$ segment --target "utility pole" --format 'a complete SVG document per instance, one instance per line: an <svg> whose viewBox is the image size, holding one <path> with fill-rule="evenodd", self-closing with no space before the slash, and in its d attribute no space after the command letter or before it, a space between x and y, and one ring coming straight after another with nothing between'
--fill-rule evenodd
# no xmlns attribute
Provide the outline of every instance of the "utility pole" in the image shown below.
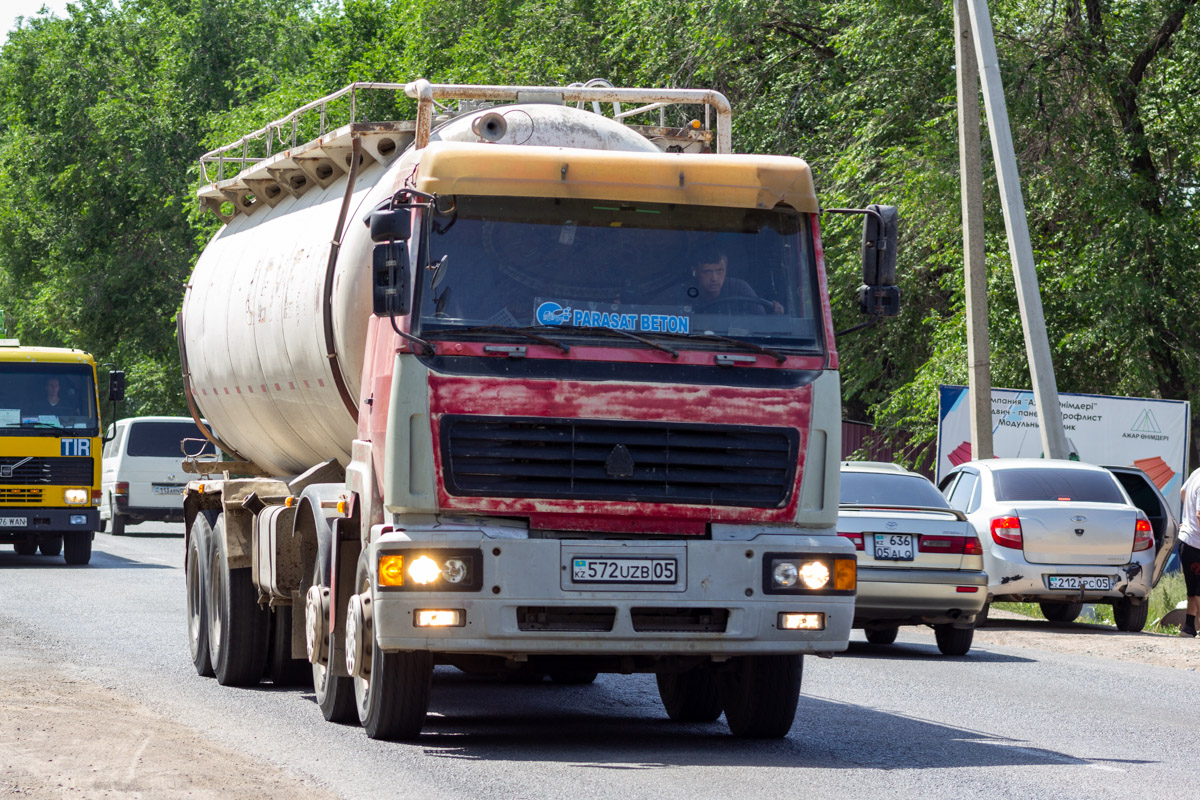
<svg viewBox="0 0 1200 800"><path fill-rule="evenodd" d="M955 0L957 98L961 201L962 207L968 364L968 378L971 430L972 458L989 460L994 455L992 429L990 355L986 291L987 285L982 188L979 92L979 77L967 0Z"/></svg>
<svg viewBox="0 0 1200 800"><path fill-rule="evenodd" d="M1001 196L1007 236L1016 286L1034 397L1036 401L1044 456L1051 458L1067 458L1069 450L1064 429L1030 240L989 11L986 0L969 0L971 24L987 114L990 137Z"/></svg>

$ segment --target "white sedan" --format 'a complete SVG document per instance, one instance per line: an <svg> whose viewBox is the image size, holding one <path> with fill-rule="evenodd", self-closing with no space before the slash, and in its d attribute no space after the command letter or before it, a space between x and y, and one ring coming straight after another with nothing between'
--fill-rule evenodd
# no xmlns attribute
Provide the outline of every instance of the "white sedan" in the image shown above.
<svg viewBox="0 0 1200 800"><path fill-rule="evenodd" d="M1039 602L1048 621L1069 622L1079 614L1084 603L1111 603L1118 629L1137 632L1145 626L1155 555L1154 533L1148 517L1136 507L1113 474L1102 467L1072 461L1045 459L995 459L966 462L953 470L939 484L951 506L964 512L982 536L989 601Z"/></svg>

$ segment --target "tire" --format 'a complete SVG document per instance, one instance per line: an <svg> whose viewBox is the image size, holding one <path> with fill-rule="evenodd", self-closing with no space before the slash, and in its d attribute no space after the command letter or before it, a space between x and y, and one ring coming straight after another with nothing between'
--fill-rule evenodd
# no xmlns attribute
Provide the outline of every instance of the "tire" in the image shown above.
<svg viewBox="0 0 1200 800"><path fill-rule="evenodd" d="M735 736L743 738L782 738L789 732L795 716L802 679L803 659L798 655L773 655L769 656L747 656L733 659L728 668L718 673L718 692L730 731Z"/></svg>
<svg viewBox="0 0 1200 800"><path fill-rule="evenodd" d="M712 668L706 665L680 673L659 673L656 677L660 697L669 718L677 722L712 722L719 718L722 712L722 706L719 694L717 677Z"/></svg>
<svg viewBox="0 0 1200 800"><path fill-rule="evenodd" d="M124 516L114 512L111 517L112 529L112 535L117 536L125 535L126 520Z"/></svg>
<svg viewBox="0 0 1200 800"><path fill-rule="evenodd" d="M421 732L428 712L431 690L433 665L431 652L423 651L394 653L380 650L372 628L369 627L360 634L370 639L370 661L364 665L366 676L353 678L356 713L369 738L379 740L399 740L416 738ZM371 590L367 559L365 552L359 562L355 589L360 593Z"/></svg>
<svg viewBox="0 0 1200 800"><path fill-rule="evenodd" d="M889 645L895 642L898 635L899 625L892 625L890 626L866 628L864 633L868 642L877 645Z"/></svg>
<svg viewBox="0 0 1200 800"><path fill-rule="evenodd" d="M93 533L89 531L64 533L63 552L65 563L69 565L86 565L90 562L93 542Z"/></svg>
<svg viewBox="0 0 1200 800"><path fill-rule="evenodd" d="M101 516L99 523L99 532L105 532L107 528L108 521Z"/></svg>
<svg viewBox="0 0 1200 800"><path fill-rule="evenodd" d="M984 627L987 623L990 610L990 600L984 603L982 609L977 614L975 619L974 628Z"/></svg>
<svg viewBox="0 0 1200 800"><path fill-rule="evenodd" d="M203 677L212 677L214 673L209 652L208 607L207 599L210 589L208 584L209 548L211 541L211 518L215 518L215 512L201 512L193 521L190 532L187 552L185 577L187 597L186 610L190 652L197 674Z"/></svg>
<svg viewBox="0 0 1200 800"><path fill-rule="evenodd" d="M27 556L36 555L38 551L38 545L36 539L31 539L14 543L13 548L17 555Z"/></svg>
<svg viewBox="0 0 1200 800"><path fill-rule="evenodd" d="M304 659L296 659L292 657L291 643L293 606L279 606L271 613L271 627L270 644L267 668L267 675L275 686L311 686L312 674L309 663Z"/></svg>
<svg viewBox="0 0 1200 800"><path fill-rule="evenodd" d="M333 670L314 662L311 667L315 698L324 718L328 721L338 723L358 723L353 678L335 675ZM331 583L328 574L329 564L322 565L319 557L315 564L311 585L315 585L328 587ZM333 643L333 632L327 633L329 653L334 652Z"/></svg>
<svg viewBox="0 0 1200 800"><path fill-rule="evenodd" d="M259 606L249 567L230 570L224 530L224 516L219 515L212 530L208 576L209 591L207 597L209 654L214 673L221 686L243 686L256 685L264 674L268 649L269 613ZM114 517L114 533L118 519Z"/></svg>
<svg viewBox="0 0 1200 800"><path fill-rule="evenodd" d="M56 556L61 553L63 546L63 538L62 534L43 534L39 540L38 548L41 554L47 556Z"/></svg>
<svg viewBox="0 0 1200 800"><path fill-rule="evenodd" d="M1130 598L1125 597L1113 603L1113 613L1117 629L1126 632L1139 632L1143 630L1147 621L1149 609L1149 603L1147 599L1138 605L1134 605Z"/></svg>
<svg viewBox="0 0 1200 800"><path fill-rule="evenodd" d="M1042 613L1048 621L1063 624L1072 622L1082 613L1083 602L1039 602Z"/></svg>
<svg viewBox="0 0 1200 800"><path fill-rule="evenodd" d="M585 685L592 684L598 676L598 672L589 670L579 669L567 669L548 672L548 676L551 682L561 685Z"/></svg>
<svg viewBox="0 0 1200 800"><path fill-rule="evenodd" d="M950 656L964 656L969 651L973 640L974 628L957 628L949 623L933 625L938 648L943 655Z"/></svg>

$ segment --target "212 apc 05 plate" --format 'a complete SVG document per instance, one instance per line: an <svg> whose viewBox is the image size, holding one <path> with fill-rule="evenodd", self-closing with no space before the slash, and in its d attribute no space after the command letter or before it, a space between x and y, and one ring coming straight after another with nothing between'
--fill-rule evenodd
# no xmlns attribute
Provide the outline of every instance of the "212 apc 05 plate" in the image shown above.
<svg viewBox="0 0 1200 800"><path fill-rule="evenodd" d="M1051 589L1068 589L1075 590L1079 589L1109 591L1112 587L1112 579L1108 576L1049 576L1047 586Z"/></svg>

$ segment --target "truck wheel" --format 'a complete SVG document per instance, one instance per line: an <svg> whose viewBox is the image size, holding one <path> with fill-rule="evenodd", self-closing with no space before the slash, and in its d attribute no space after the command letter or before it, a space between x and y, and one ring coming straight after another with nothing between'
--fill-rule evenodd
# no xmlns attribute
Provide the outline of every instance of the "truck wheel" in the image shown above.
<svg viewBox="0 0 1200 800"><path fill-rule="evenodd" d="M1126 597L1113 603L1113 612L1117 630L1128 632L1139 632L1143 630L1147 621L1149 608L1149 602L1145 600L1140 605L1134 605L1130 598Z"/></svg>
<svg viewBox="0 0 1200 800"><path fill-rule="evenodd" d="M114 512L111 517L112 527L112 535L117 536L125 535L126 520L124 516Z"/></svg>
<svg viewBox="0 0 1200 800"><path fill-rule="evenodd" d="M194 520L190 532L186 563L187 619L191 655L197 674L203 677L212 677L214 673L211 662L209 649L208 612L207 601L208 587L209 547L211 540L210 517L214 512L201 512Z"/></svg>
<svg viewBox="0 0 1200 800"><path fill-rule="evenodd" d="M973 640L974 628L957 628L948 623L933 625L938 648L943 655L950 656L964 656L969 650Z"/></svg>
<svg viewBox="0 0 1200 800"><path fill-rule="evenodd" d="M660 697L669 718L677 722L713 722L722 714L722 706L718 691L718 681L711 667L706 665L693 668L681 673L657 673L656 680Z"/></svg>
<svg viewBox="0 0 1200 800"><path fill-rule="evenodd" d="M12 545L16 554L24 556L35 555L38 550L38 545L35 537L30 539L16 542Z"/></svg>
<svg viewBox="0 0 1200 800"><path fill-rule="evenodd" d="M273 684L277 686L303 686L311 684L312 675L309 663L303 659L292 658L291 640L292 636L292 606L280 606L275 609L271 615L270 653L268 658L267 673Z"/></svg>
<svg viewBox="0 0 1200 800"><path fill-rule="evenodd" d="M800 655L771 655L767 656L746 656L733 659L728 668L718 673L718 691L727 722L733 735L745 738L780 738L787 735L794 719L801 685L803 661Z"/></svg>
<svg viewBox="0 0 1200 800"><path fill-rule="evenodd" d="M869 643L879 645L888 645L894 643L898 635L899 625L868 627L864 631L866 639Z"/></svg>
<svg viewBox="0 0 1200 800"><path fill-rule="evenodd" d="M265 671L268 641L269 614L257 603L257 592L251 580L251 568L230 569L224 527L224 518L221 514L213 527L209 566L209 591L207 599L210 660L218 683L223 686L243 686L257 684Z"/></svg>
<svg viewBox="0 0 1200 800"><path fill-rule="evenodd" d="M69 565L85 565L89 563L92 554L93 534L89 530L80 532L69 532L64 534L63 553L65 563Z"/></svg>
<svg viewBox="0 0 1200 800"><path fill-rule="evenodd" d="M62 534L43 534L39 540L38 548L41 554L47 556L56 556L61 553L63 546L63 538Z"/></svg>
<svg viewBox="0 0 1200 800"><path fill-rule="evenodd" d="M1038 604L1042 612L1048 621L1065 624L1072 622L1082 613L1083 602L1042 602Z"/></svg>
<svg viewBox="0 0 1200 800"><path fill-rule="evenodd" d="M327 721L339 723L352 723L358 721L353 680L346 676L337 676L333 669L314 661L311 667L315 698L324 717ZM322 566L319 557L314 565L314 572L311 585L327 587L331 584L328 574L329 564ZM306 620L310 630L324 631L327 627L327 622L323 621ZM329 653L334 653L333 638L333 631L325 634Z"/></svg>

